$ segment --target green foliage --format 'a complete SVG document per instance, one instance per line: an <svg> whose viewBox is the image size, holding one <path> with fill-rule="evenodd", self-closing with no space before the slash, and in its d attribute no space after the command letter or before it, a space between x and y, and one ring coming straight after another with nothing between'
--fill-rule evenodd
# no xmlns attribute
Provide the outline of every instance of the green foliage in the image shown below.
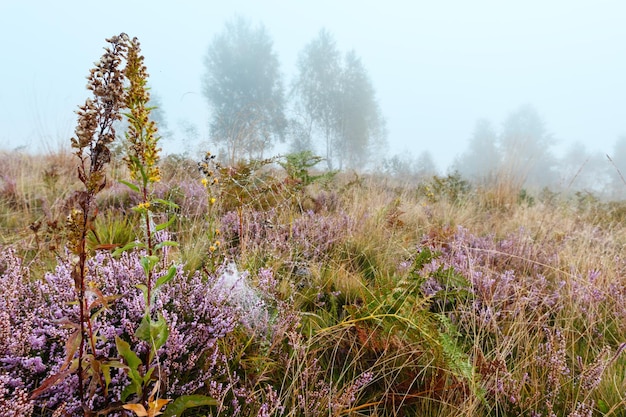
<svg viewBox="0 0 626 417"><path fill-rule="evenodd" d="M87 237L87 247L92 251L106 249L112 249L125 246L135 240L136 236L134 229L134 220L130 217L124 217L113 211L107 211L104 216L99 216L95 221Z"/></svg>
<svg viewBox="0 0 626 417"><path fill-rule="evenodd" d="M170 404L167 407L163 413L163 417L181 417L186 410L193 408L205 406L217 406L217 401L209 396L199 395L184 395L177 398Z"/></svg>
<svg viewBox="0 0 626 417"><path fill-rule="evenodd" d="M126 370L127 374L130 379L130 383L124 389L121 396L121 400L125 402L129 396L134 394L138 397L142 397L144 386L148 384L152 373L152 371L145 375L141 375L140 368L144 362L132 351L129 344L118 337L116 337L116 345L118 352L125 362L125 364L121 367Z"/></svg>
<svg viewBox="0 0 626 417"><path fill-rule="evenodd" d="M285 170L287 174L287 178L284 182L284 192L290 194L294 205L303 211L304 203L307 199L311 200L310 196L306 194L307 187L316 183L326 187L335 177L338 171L328 171L315 175L311 173L311 169L323 160L323 158L315 155L310 151L303 151L286 155L283 160L277 161Z"/></svg>
<svg viewBox="0 0 626 417"><path fill-rule="evenodd" d="M298 188L303 188L314 183L320 183L325 184L331 181L337 173L337 171L331 171L316 175L311 174L310 169L317 165L319 163L324 160L322 157L316 155L311 151L305 151L289 154L285 156L284 161L279 161L279 163L286 171L289 179L294 182L295 186Z"/></svg>
<svg viewBox="0 0 626 417"><path fill-rule="evenodd" d="M470 192L471 186L469 182L461 177L459 172L453 172L444 177L438 176L433 176L431 180L418 186L418 193L425 196L430 202L436 202L445 199L452 203L458 203L462 202L464 197Z"/></svg>
<svg viewBox="0 0 626 417"><path fill-rule="evenodd" d="M519 191L518 198L518 204L531 206L535 204L535 198L524 188L523 188Z"/></svg>
<svg viewBox="0 0 626 417"><path fill-rule="evenodd" d="M448 317L443 312L433 312L433 308L440 299L449 302L466 297L468 284L462 277L447 270L440 269L433 274L422 275L420 271L438 255L424 247L415 257L412 268L406 277L397 279L390 287L384 287L375 292L371 292L369 300L362 308L351 309L351 317L342 325L353 325L369 334L368 339L381 341L370 347L393 356L405 366L409 356L416 352L420 352L420 359L417 363L421 370L407 368L408 376L415 372L425 374L424 386L416 386L411 389L427 390L460 380L477 396L482 396L476 384L475 370L468 356L459 341L460 335ZM433 295L425 296L421 289L428 279L437 278L450 286ZM444 377L445 373L454 378L449 381ZM436 375L429 372L434 369L438 370ZM378 345L384 342L391 345Z"/></svg>
<svg viewBox="0 0 626 417"><path fill-rule="evenodd" d="M149 314L144 316L139 326L136 330L135 335L138 339L149 343L151 347L149 361L152 361L156 355L156 353L165 343L169 335L169 330L166 322L164 318L160 313L155 321Z"/></svg>

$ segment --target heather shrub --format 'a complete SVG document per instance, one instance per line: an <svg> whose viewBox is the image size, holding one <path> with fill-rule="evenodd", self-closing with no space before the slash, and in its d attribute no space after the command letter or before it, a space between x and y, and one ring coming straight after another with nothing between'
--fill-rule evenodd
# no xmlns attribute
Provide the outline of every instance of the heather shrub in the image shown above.
<svg viewBox="0 0 626 417"><path fill-rule="evenodd" d="M596 284L599 271L589 271L587 276L572 276L559 267L558 242L535 242L524 229L499 239L494 236L478 237L461 228L433 234L426 237L424 243L440 255L423 267L430 272L450 269L468 278L468 286L455 284L431 277L423 286L424 290L438 297L448 297L460 289L469 292L470 296L463 299L455 298L454 306L446 313L473 348L474 360L488 395L494 401L492 407L499 412L514 413L561 413L565 411L591 412L596 401L602 401L608 408L612 406L596 390L606 369L619 364L624 337L623 321L614 316L624 309L613 301L620 297L617 282L608 289ZM518 357L526 358L526 363L519 363Z"/></svg>
<svg viewBox="0 0 626 417"><path fill-rule="evenodd" d="M234 212L228 212L220 220L224 241L231 249L230 254L239 254L240 249L243 245L248 252L262 256L288 257L288 261L295 263L300 262L318 262L330 257L334 248L352 231L356 222L345 213L339 213L331 215L309 211L295 217L289 222L284 221L279 213L273 210L251 212L241 218Z"/></svg>
<svg viewBox="0 0 626 417"><path fill-rule="evenodd" d="M230 357L224 351L228 346L227 337L234 335L237 327L250 334L257 332L268 336L269 310L260 291L256 303L251 305L251 297L242 290L246 278L230 267L224 266L217 275L207 277L197 273L187 277L179 267L170 286L163 287L158 298L158 305L170 326L169 339L158 352L163 394L166 398L195 393L210 394L220 401L224 410L229 409L235 399L244 396L246 386L236 378L236 373L229 368ZM1 260L3 294L7 295L1 306L3 314L1 352L1 370L10 393L34 390L45 377L57 373L65 359L65 350L71 331L59 327L59 323L71 323L78 315L72 288L72 264L67 260L60 260L55 272L46 274L45 281L30 281L14 251L4 250ZM116 356L115 338L121 338L136 346L138 354L148 353L149 345L135 336L136 323L140 322L145 311L145 302L142 292L135 287L143 281L144 275L140 253L124 253L118 259L105 252L99 252L87 262L90 287L109 300L108 308L102 309L92 330L97 336L96 353L104 357ZM38 397L34 404L38 410L62 408L73 415L80 410L76 378L69 378L52 386ZM89 405L95 409L120 403L121 390L128 381L128 377L115 369L111 369L108 395L99 388Z"/></svg>
<svg viewBox="0 0 626 417"><path fill-rule="evenodd" d="M49 320L50 310L44 304L45 294L40 287L31 282L27 267L11 248L2 247L0 251L0 291L3 295L0 301L0 404L6 404L17 415L18 410L32 409L32 405L23 394L32 390L45 374L47 360L62 353L63 347L59 339L67 333ZM19 398L20 407L9 401L13 398ZM54 335L50 340L45 336L50 333Z"/></svg>
<svg viewBox="0 0 626 417"><path fill-rule="evenodd" d="M11 378L4 374L0 374L0 405L3 411L3 415L10 417L19 417L32 415L33 410L33 404L28 398L29 394L24 389L12 387Z"/></svg>

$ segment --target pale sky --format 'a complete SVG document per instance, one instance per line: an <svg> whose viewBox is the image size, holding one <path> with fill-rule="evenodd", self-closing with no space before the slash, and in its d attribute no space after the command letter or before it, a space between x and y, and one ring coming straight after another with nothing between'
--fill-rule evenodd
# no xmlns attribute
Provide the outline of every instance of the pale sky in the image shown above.
<svg viewBox="0 0 626 417"><path fill-rule="evenodd" d="M87 96L85 76L102 53L106 38L123 31L140 39L153 91L160 96L169 127L177 134L181 122L195 124L206 139L209 109L202 95L203 59L211 39L223 29L225 22L237 15L265 25L275 44L287 85L292 79L298 53L323 27L332 33L341 51L356 50L370 75L389 129L389 156L407 150L416 155L428 149L442 170L465 148L477 119L486 117L498 128L508 114L524 104L532 104L544 119L548 129L563 146L578 140L590 149L610 153L614 142L626 129L626 1L528 0L389 1L345 0L287 1L272 0L208 1L61 1L0 0L0 37L4 39L0 79L0 149L12 149L23 146L32 151L55 149L70 142L76 120L74 112ZM163 143L167 151L196 150L196 144Z"/></svg>

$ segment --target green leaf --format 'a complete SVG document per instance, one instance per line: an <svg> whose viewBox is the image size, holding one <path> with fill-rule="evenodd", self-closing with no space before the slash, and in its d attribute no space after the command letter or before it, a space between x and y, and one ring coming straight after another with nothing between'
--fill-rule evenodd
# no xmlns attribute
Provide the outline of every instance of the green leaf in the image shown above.
<svg viewBox="0 0 626 417"><path fill-rule="evenodd" d="M111 380L111 374L110 370L112 366L110 364L104 363L101 366L101 372L104 378L105 383L104 390L104 394L108 396L108 388L110 384Z"/></svg>
<svg viewBox="0 0 626 417"><path fill-rule="evenodd" d="M211 397L203 395L184 395L177 398L171 403L167 406L163 414L163 417L180 417L184 411L190 408L198 407L203 406L216 406L218 401Z"/></svg>
<svg viewBox="0 0 626 417"><path fill-rule="evenodd" d="M164 317L160 313L156 322L154 322L152 327L155 331L154 344L155 342L155 349L158 349L163 346L166 342L169 336L169 329L166 321Z"/></svg>
<svg viewBox="0 0 626 417"><path fill-rule="evenodd" d="M178 244L177 242L169 241L165 241L158 243L154 248L155 250L159 250L163 248L165 246L178 246Z"/></svg>
<svg viewBox="0 0 626 417"><path fill-rule="evenodd" d="M143 256L140 260L140 262L146 274L149 274L157 263L158 263L160 257L153 255L150 256Z"/></svg>
<svg viewBox="0 0 626 417"><path fill-rule="evenodd" d="M154 203L158 203L162 204L171 208L178 209L179 207L177 204L171 201L163 199L158 198L153 200Z"/></svg>
<svg viewBox="0 0 626 417"><path fill-rule="evenodd" d="M610 408L606 401L599 399L597 402L597 407L598 409L603 415L609 412L610 410Z"/></svg>
<svg viewBox="0 0 626 417"><path fill-rule="evenodd" d="M127 364L126 369L128 370L128 374L131 381L124 389L121 395L121 399L124 403L130 394L136 394L137 396L141 396L143 379L139 372L139 367L142 362L134 352L130 348L130 346L127 342L116 336L116 345L118 352L123 358Z"/></svg>
<svg viewBox="0 0 626 417"><path fill-rule="evenodd" d="M140 192L140 188L136 185L126 181L122 180L120 180L120 184L121 183L125 185L132 190L138 193Z"/></svg>
<svg viewBox="0 0 626 417"><path fill-rule="evenodd" d="M147 274L150 272L151 268L149 257L145 256L140 259L140 264L141 264L143 268L145 273Z"/></svg>
<svg viewBox="0 0 626 417"><path fill-rule="evenodd" d="M433 253L429 248L425 247L420 250L416 255L415 259L413 263L412 269L414 272L420 270L428 263L439 255L437 252Z"/></svg>
<svg viewBox="0 0 626 417"><path fill-rule="evenodd" d="M171 266L168 271L165 275L157 279L155 286L155 290L159 288L163 285L170 281L175 275L177 269L175 266Z"/></svg>
<svg viewBox="0 0 626 417"><path fill-rule="evenodd" d="M138 356L131 349L129 343L125 341L118 336L116 336L115 342L118 353L122 356L126 363L129 368L137 370L142 363Z"/></svg>
<svg viewBox="0 0 626 417"><path fill-rule="evenodd" d="M168 227L174 222L175 218L175 216L171 216L168 221L160 224L156 225L156 231L160 231L167 228Z"/></svg>
<svg viewBox="0 0 626 417"><path fill-rule="evenodd" d="M142 320L135 332L135 336L137 337L141 340L148 342L151 340L150 327L150 323L151 319L147 313L142 319Z"/></svg>
<svg viewBox="0 0 626 417"><path fill-rule="evenodd" d="M121 400L122 402L126 402L127 398L132 394L141 395L141 387L137 387L139 386L134 382L131 382L124 388L121 394Z"/></svg>
<svg viewBox="0 0 626 417"><path fill-rule="evenodd" d="M144 386L148 386L149 382L151 381L152 375L155 369L157 369L154 367L150 367L147 372L144 376L143 381Z"/></svg>
<svg viewBox="0 0 626 417"><path fill-rule="evenodd" d="M122 253L135 248L144 248L147 246L143 243L138 241L133 241L135 242L130 242L123 247L115 250L112 255L113 257L117 257L118 256Z"/></svg>
<svg viewBox="0 0 626 417"><path fill-rule="evenodd" d="M137 284L135 287L141 290L144 296L144 301L146 305L149 305L151 303L148 303L148 287L144 284Z"/></svg>
<svg viewBox="0 0 626 417"><path fill-rule="evenodd" d="M166 322L163 316L160 313L156 321L151 319L148 315L144 316L140 325L135 332L136 337L151 344L155 352L166 343L169 334L169 330Z"/></svg>

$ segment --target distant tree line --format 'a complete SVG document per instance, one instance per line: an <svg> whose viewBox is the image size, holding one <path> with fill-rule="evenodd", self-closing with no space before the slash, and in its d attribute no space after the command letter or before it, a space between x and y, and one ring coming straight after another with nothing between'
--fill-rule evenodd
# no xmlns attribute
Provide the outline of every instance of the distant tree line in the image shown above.
<svg viewBox="0 0 626 417"><path fill-rule="evenodd" d="M387 137L386 124L376 96L376 91L362 61L354 50L341 51L331 33L323 29L300 50L293 78L288 83L280 69L280 61L269 33L262 24L254 26L246 19L237 17L226 24L210 43L204 62L206 71L203 84L203 94L210 107L210 137L224 161L234 163L241 159L262 159L279 143L286 143L292 152L312 151L324 157L328 170L374 168L396 177L410 181L438 174L430 152L425 150L416 157L406 152L387 158L384 151ZM510 114L497 130L489 120L478 120L466 150L458 156L449 170L475 182L506 182L520 187L539 188L545 187L587 191L608 194L612 197L626 197L626 136L618 139L611 154L589 152L581 143L574 144L560 157L555 156L556 141L536 109L526 104Z"/></svg>
<svg viewBox="0 0 626 417"><path fill-rule="evenodd" d="M299 55L296 74L287 91L277 54L274 50L272 39L263 25L254 26L244 18L238 17L226 24L224 29L210 43L205 60L206 75L204 79L203 92L211 109L210 132L212 142L219 146L223 158L232 163L241 158L262 158L276 143L288 141L290 149L295 152L308 150L322 153L330 169L361 168L367 165L377 148L382 148L386 138L385 122L378 104L374 87L362 62L355 51L341 52L331 34L323 28L316 38L304 46Z"/></svg>
<svg viewBox="0 0 626 417"><path fill-rule="evenodd" d="M495 130L490 122L486 120L478 120L469 142L468 149L458 157L454 164L454 168L466 178L488 180L493 179L504 180L521 185L544 186L555 184L558 173L556 162L552 149L555 144L555 140L547 130L545 123L533 106L524 105L509 115L504 122L499 133Z"/></svg>
<svg viewBox="0 0 626 417"><path fill-rule="evenodd" d="M559 157L555 156L554 149L557 142L548 131L545 123L535 108L530 105L525 105L510 113L505 120L499 133L490 121L482 119L477 122L466 150L456 158L450 170L459 172L462 176L475 182L491 183L506 181L520 187L537 188L547 187L557 190L584 191L612 198L626 198L626 183L622 177L626 174L626 135L617 140L611 153L591 152L582 143L574 143Z"/></svg>

